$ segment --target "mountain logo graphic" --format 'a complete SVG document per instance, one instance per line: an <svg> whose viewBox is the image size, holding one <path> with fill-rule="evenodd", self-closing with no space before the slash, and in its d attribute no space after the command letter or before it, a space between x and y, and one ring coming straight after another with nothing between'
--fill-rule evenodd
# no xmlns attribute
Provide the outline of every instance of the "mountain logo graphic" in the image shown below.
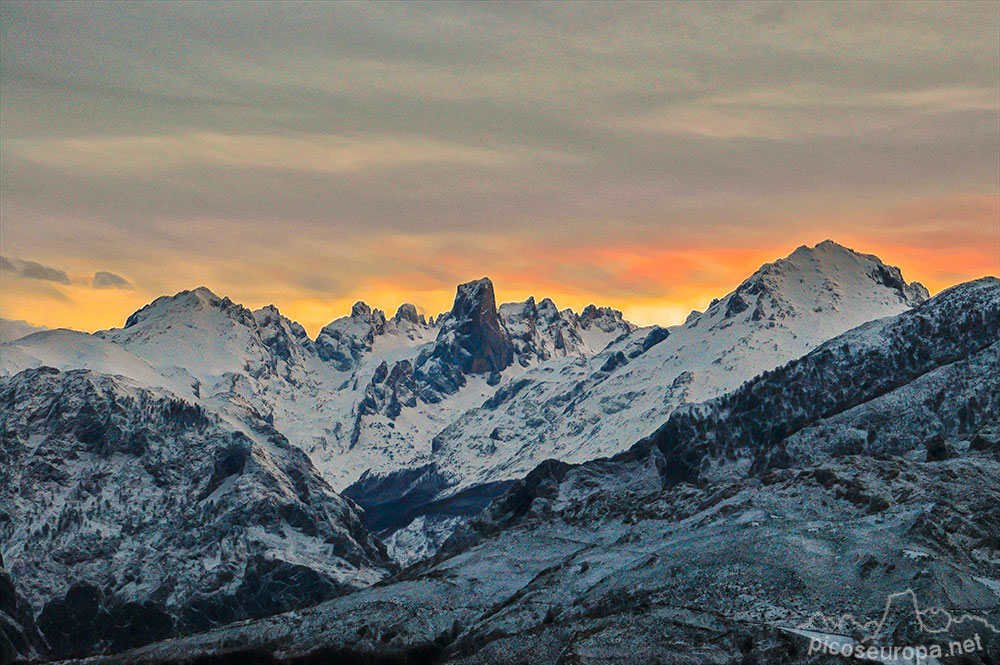
<svg viewBox="0 0 1000 665"><path fill-rule="evenodd" d="M984 617L967 613L955 614L945 609L938 607L921 608L916 593L911 589L888 595L882 615L876 620L863 621L851 614L827 615L821 612L814 613L804 622L796 626L798 629L826 633L845 635L859 633L863 635L861 642L870 643L880 639L892 615L911 615L924 633L933 634L946 634L959 625L970 624L981 630L987 630L1000 635L1000 628Z"/></svg>

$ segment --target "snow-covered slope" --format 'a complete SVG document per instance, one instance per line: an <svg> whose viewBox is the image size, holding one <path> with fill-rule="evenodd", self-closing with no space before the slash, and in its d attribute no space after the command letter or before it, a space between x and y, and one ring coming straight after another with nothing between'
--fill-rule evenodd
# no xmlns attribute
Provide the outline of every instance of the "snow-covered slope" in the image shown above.
<svg viewBox="0 0 1000 665"><path fill-rule="evenodd" d="M732 292L711 304L705 312L693 312L682 326L641 328L618 338L594 356L556 357L511 377L480 404L464 413L434 436L432 453L417 462L433 465L440 491L428 500L429 505L471 487L519 477L547 458L576 462L617 453L654 430L680 405L704 400L733 390L749 378L798 357L832 337L871 320L897 314L921 303L928 295L922 285L905 283L898 269L886 265L873 256L860 254L829 241L813 247L800 247L788 257L763 266ZM437 520L453 522L454 514L432 518L429 514L389 541L419 542L421 530L426 538L440 542L442 530ZM366 504L354 487L345 492ZM367 495L376 494L369 476ZM390 475L387 484L397 485Z"/></svg>
<svg viewBox="0 0 1000 665"><path fill-rule="evenodd" d="M655 328L638 329L593 356L547 363L521 375L512 385L475 410L469 412L436 437L435 461L442 470L455 476L457 488L521 475L545 458L575 462L618 452L657 427L681 403L700 401L729 392L754 375L801 356L824 341L868 321L894 315L921 303L928 294L919 284L906 284L897 269L885 265L874 256L859 254L829 241L812 248L800 247L787 258L762 266L733 292L713 302L704 313L693 312L685 324L664 330Z"/></svg>
<svg viewBox="0 0 1000 665"><path fill-rule="evenodd" d="M282 370L289 374L293 373L304 354L299 338L293 333L288 335L285 357L274 353L261 336L256 319L252 311L225 298L220 298L203 286L197 289L159 298L130 316L122 328L99 332L97 336L115 343L159 368L183 367L193 373L204 386L203 392L209 394L224 387L226 375L245 373L254 377ZM280 368L277 358L284 361Z"/></svg>
<svg viewBox="0 0 1000 665"><path fill-rule="evenodd" d="M45 366L63 370L86 368L97 372L128 377L145 386L166 388L181 396L192 398L197 394L198 382L185 369L176 366L157 369L146 360L132 353L115 343L94 335L66 329L55 329L32 334L0 346L0 375L13 375L23 370Z"/></svg>

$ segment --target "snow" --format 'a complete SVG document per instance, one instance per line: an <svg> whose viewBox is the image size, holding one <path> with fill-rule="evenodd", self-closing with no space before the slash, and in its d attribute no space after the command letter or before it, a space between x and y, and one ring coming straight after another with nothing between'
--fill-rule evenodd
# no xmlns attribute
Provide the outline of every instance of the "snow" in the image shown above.
<svg viewBox="0 0 1000 665"><path fill-rule="evenodd" d="M80 369L84 368L107 374L126 376L144 385L167 388L180 395L191 396L194 379L188 375L185 370L176 368L166 372L157 370L149 362L114 343L86 333L65 329L57 329L36 333L0 346L0 375L13 375L25 369L47 366L62 370Z"/></svg>
<svg viewBox="0 0 1000 665"><path fill-rule="evenodd" d="M498 312L523 352L493 386L486 375L469 375L464 386L431 405L420 400L393 419L381 414L358 416L358 408L378 365L416 359L435 342L442 328L424 324L406 307L390 319L363 303L325 328L315 342L272 306L253 312L202 287L157 299L128 318L125 326L90 335L65 330L37 333L0 347L0 373L11 375L30 367L85 368L129 377L144 385L161 387L201 404L240 430L240 422L263 416L294 445L305 451L334 490L341 491L369 470L374 476L433 461L448 480L448 494L482 483L518 478L548 457L576 463L622 451L663 423L675 408L730 392L752 376L800 356L828 339L871 320L894 315L918 303L925 293L919 285L904 285L897 270L829 241L761 267L733 292L668 331L630 326L614 309L588 307L579 316L546 300L501 305ZM322 340L347 356L324 360L319 349ZM482 280L464 286L464 295L472 299L488 285Z"/></svg>
<svg viewBox="0 0 1000 665"><path fill-rule="evenodd" d="M736 290L684 324L669 328L669 337L609 373L600 371L614 353L634 348L651 330L642 328L617 341L592 358L580 361L558 359L534 368L521 377L531 384L519 393L519 398L492 410L481 409L465 414L453 428L454 436L446 440L436 458L442 466L461 480L454 490L476 483L518 477L551 456L572 463L617 453L655 430L678 405L706 400L731 391L751 377L803 355L826 340L873 319L899 314L921 301L872 280L871 273L885 267L877 260L828 242L813 248L800 248L787 258L762 267ZM512 432L509 441L495 441L495 452L485 456L478 452L496 429ZM736 297L748 301L744 310L732 313L731 303Z"/></svg>
<svg viewBox="0 0 1000 665"><path fill-rule="evenodd" d="M1000 598L1000 580L992 579L984 577L977 577L972 578L978 582L988 587L992 591Z"/></svg>

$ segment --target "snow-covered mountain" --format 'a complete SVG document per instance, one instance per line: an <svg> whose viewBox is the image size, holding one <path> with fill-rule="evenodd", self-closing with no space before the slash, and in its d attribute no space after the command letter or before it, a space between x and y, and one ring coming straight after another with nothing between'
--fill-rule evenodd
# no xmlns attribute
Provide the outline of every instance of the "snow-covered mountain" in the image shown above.
<svg viewBox="0 0 1000 665"><path fill-rule="evenodd" d="M1000 650L1000 561L997 557L1000 502L1000 280L990 277L951 288L910 311L870 322L822 344L804 356L746 382L737 391L676 410L654 434L613 457L573 465L549 459L533 469L479 517L453 535L438 555L404 570L382 584L304 610L153 645L98 663L167 663L202 655L233 664L270 650L290 662L335 662L338 657L362 662L513 663L628 662L709 663L834 663L841 657L809 654L810 640L836 636L817 632L816 613L884 622L879 646L941 644L979 637L980 647L967 662L995 662ZM911 613L882 614L890 597L906 589L926 607L948 608L975 620L957 622L939 635L926 633Z"/></svg>
<svg viewBox="0 0 1000 665"><path fill-rule="evenodd" d="M928 295L922 285L905 283L897 269L887 266L873 256L859 254L828 241L811 248L801 247L786 258L763 266L732 292L711 304L705 312L693 312L683 325L666 328L641 328L620 339L593 357L543 365L525 373L482 408L469 412L437 436L435 460L443 470L462 479L458 486L518 476L546 458L580 461L618 452L657 427L678 404L701 401L731 391L750 377L799 357L828 339L868 321L897 314L921 303Z"/></svg>
<svg viewBox="0 0 1000 665"><path fill-rule="evenodd" d="M611 308L590 306L578 315L545 299L496 305L492 283L486 278L458 286L453 309L427 321L406 303L391 318L359 301L348 315L326 325L314 340L272 306L253 311L202 288L160 298L130 316L123 327L92 334L50 330L0 346L0 372L10 375L31 367L80 368L130 377L142 385L169 390L238 426L247 405L308 455L326 480L368 509L368 517L386 535L409 525L388 543L404 562L434 549L456 525L482 508L494 495L546 458L576 462L621 451L662 423L677 406L727 393L749 378L799 356L833 336L869 320L896 314L923 301L927 292L917 284L907 284L897 269L828 241L763 266L733 291L678 326L637 328Z"/></svg>
<svg viewBox="0 0 1000 665"><path fill-rule="evenodd" d="M0 506L3 552L20 603L6 614L12 625L37 626L45 653L56 656L123 648L172 635L307 604L377 581L395 566L362 522L362 512L334 492L301 450L310 449L343 484L371 466L402 467L420 451L412 448L387 456L380 425L406 415L430 431L443 412L454 417L483 399L501 370L514 363L515 347L498 312L488 279L461 286L454 309L430 323L405 303L391 319L359 302L348 316L327 325L315 341L272 306L253 311L201 288L158 299L130 316L122 328L88 334L70 330L37 331L0 346L0 431L4 432ZM535 364L555 353L592 353L577 332L591 328L593 340L631 329L618 312L597 308L583 326L569 310L560 315L576 336L568 350L558 326L544 319L516 354L518 369Z"/></svg>
<svg viewBox="0 0 1000 665"><path fill-rule="evenodd" d="M499 492L505 487L497 483L522 476L543 460L553 458L574 463L617 453L657 428L676 407L730 392L749 378L798 357L835 335L874 319L894 315L920 304L928 295L922 285L905 283L898 269L885 265L874 256L859 254L827 240L812 248L800 247L787 258L762 266L733 292L712 303L705 312L693 312L682 326L640 328L618 338L598 353L555 358L519 373L434 435L431 454L422 459L440 489L430 494L423 478L419 487L429 511L426 515L412 509L416 495L390 474L384 483L399 495L388 495L370 473L359 486L348 488L345 492L377 514L396 504L406 504L406 517L422 518L390 540L390 547L400 558L434 546L417 546L423 539L438 543L457 521L445 499L474 486L494 485Z"/></svg>

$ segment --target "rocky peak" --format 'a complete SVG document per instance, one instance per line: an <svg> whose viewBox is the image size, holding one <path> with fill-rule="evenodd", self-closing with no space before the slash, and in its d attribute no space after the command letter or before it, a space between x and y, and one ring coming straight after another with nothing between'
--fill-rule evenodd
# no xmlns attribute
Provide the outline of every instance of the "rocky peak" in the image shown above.
<svg viewBox="0 0 1000 665"><path fill-rule="evenodd" d="M275 305L268 305L253 312L254 317L261 340L268 347L280 358L289 361L294 357L301 355L301 350L309 351L313 350L313 343L302 325L283 316Z"/></svg>
<svg viewBox="0 0 1000 665"><path fill-rule="evenodd" d="M418 342L428 341L432 333L433 319L429 322L419 313L414 305L409 303L403 303L397 310L395 315L389 319L385 327L387 333L404 336L413 341Z"/></svg>
<svg viewBox="0 0 1000 665"><path fill-rule="evenodd" d="M373 308L363 301L357 301L352 307L350 318L357 320L363 323L367 323L371 325L374 335L383 334L386 322L386 318L384 312L377 308Z"/></svg>
<svg viewBox="0 0 1000 665"><path fill-rule="evenodd" d="M579 317L581 328L586 330L593 328L608 332L630 332L635 329L634 325L625 320L621 311L609 307L590 304L583 309Z"/></svg>
<svg viewBox="0 0 1000 665"><path fill-rule="evenodd" d="M350 315L335 320L322 329L316 339L315 344L317 354L324 360L330 362L340 371L349 371L356 367L363 355L371 351L376 337L385 333L387 321L382 310L372 308L363 301L358 301L352 307Z"/></svg>
<svg viewBox="0 0 1000 665"><path fill-rule="evenodd" d="M416 363L415 378L421 398L426 402L435 403L444 395L454 393L466 383L465 376L472 374L489 374L491 383L499 382L500 372L513 362L514 348L508 331L498 313L492 282L487 278L459 285L451 311L438 317L440 328L437 338L432 347L421 352Z"/></svg>
<svg viewBox="0 0 1000 665"><path fill-rule="evenodd" d="M391 318L398 324L403 322L407 322L412 324L427 325L424 316L418 313L416 308L413 304L407 303L403 303L398 308L396 314Z"/></svg>
<svg viewBox="0 0 1000 665"><path fill-rule="evenodd" d="M578 317L569 309L559 311L552 299L546 298L537 304L532 296L522 302L506 303L500 306L499 314L510 335L518 362L524 367L535 361L545 360L555 356L562 356L581 353L587 348L581 337Z"/></svg>
<svg viewBox="0 0 1000 665"><path fill-rule="evenodd" d="M492 283L487 277L459 285L451 314L438 336L438 346L442 347L443 356L447 358L465 374L475 374L499 372L511 364L513 359L513 349L508 332L499 317Z"/></svg>
<svg viewBox="0 0 1000 665"><path fill-rule="evenodd" d="M271 304L252 312L263 337L265 329L278 328L286 330L297 338L304 338L308 339L308 335L304 327L296 321L293 321L281 314L277 307Z"/></svg>

